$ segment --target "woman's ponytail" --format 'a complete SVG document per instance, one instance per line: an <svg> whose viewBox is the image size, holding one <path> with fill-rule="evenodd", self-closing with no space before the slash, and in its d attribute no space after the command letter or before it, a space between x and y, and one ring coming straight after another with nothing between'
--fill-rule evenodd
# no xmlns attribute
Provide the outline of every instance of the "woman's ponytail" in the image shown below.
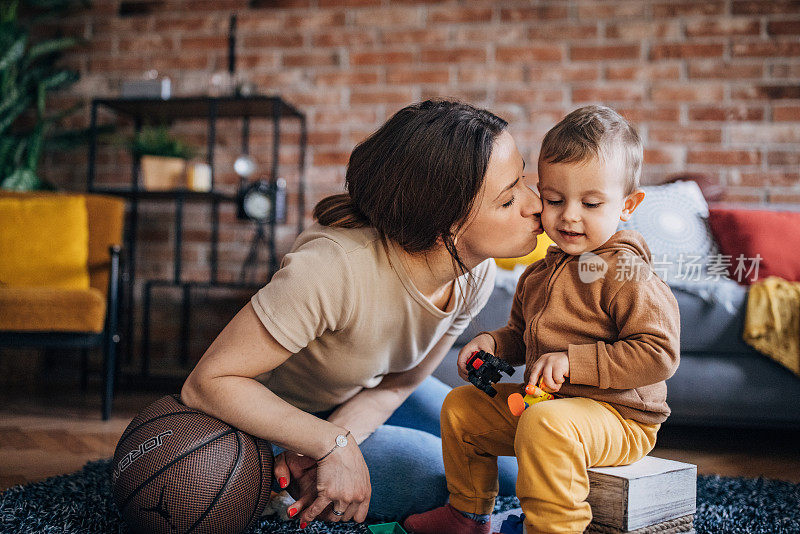
<svg viewBox="0 0 800 534"><path fill-rule="evenodd" d="M327 196L317 203L313 211L313 215L314 219L324 226L344 228L361 228L370 226L370 221L358 210L348 193Z"/></svg>

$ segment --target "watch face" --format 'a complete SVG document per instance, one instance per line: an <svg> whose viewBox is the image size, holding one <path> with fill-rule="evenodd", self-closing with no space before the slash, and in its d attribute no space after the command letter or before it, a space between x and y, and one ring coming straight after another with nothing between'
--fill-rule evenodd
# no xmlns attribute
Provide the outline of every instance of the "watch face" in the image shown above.
<svg viewBox="0 0 800 534"><path fill-rule="evenodd" d="M347 446L348 442L347 438L343 435L339 435L336 439L336 443L339 447L343 447Z"/></svg>
<svg viewBox="0 0 800 534"><path fill-rule="evenodd" d="M247 193L244 198L242 204L244 212L249 218L260 221L266 221L269 217L271 209L271 200L265 193L257 190L254 190Z"/></svg>

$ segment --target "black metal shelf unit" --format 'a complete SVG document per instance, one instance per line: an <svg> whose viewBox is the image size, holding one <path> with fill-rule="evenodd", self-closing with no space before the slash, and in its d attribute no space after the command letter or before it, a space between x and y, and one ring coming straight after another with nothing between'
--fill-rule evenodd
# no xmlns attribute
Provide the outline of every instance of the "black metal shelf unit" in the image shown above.
<svg viewBox="0 0 800 534"><path fill-rule="evenodd" d="M149 376L149 311L152 289L157 286L181 287L182 291L180 350L181 363L184 367L188 362L188 344L191 289L197 287L253 288L263 284L220 282L218 278L219 209L221 202L236 202L236 196L216 190L214 160L216 141L216 121L220 118L242 118L242 152L249 155L249 131L251 119L271 119L273 126L273 141L270 180L274 186L278 179L281 121L285 119L298 120L300 127L300 144L297 208L297 233L303 231L305 195L305 161L307 130L305 115L277 96L248 96L211 97L207 96L172 98L167 100L146 98L126 99L93 99L91 107L90 136L87 179L88 191L121 196L129 200L129 217L125 235L126 249L123 279L123 308L125 315L124 344L128 362L131 358L135 309L134 289L136 266L136 237L138 229L139 203L147 201L175 201L175 237L173 257L173 276L169 279L147 279L144 285L141 375ZM206 119L208 124L207 143L207 162L211 170L211 190L206 192L178 189L163 191L151 191L142 188L140 182L140 166L138 158L133 158L130 187L109 187L95 183L97 147L98 111L100 106L131 118L137 134L145 123L169 123L183 119ZM210 275L207 281L182 281L183 207L186 201L211 202L211 242ZM277 270L278 263L275 245L275 215L268 223L269 277Z"/></svg>

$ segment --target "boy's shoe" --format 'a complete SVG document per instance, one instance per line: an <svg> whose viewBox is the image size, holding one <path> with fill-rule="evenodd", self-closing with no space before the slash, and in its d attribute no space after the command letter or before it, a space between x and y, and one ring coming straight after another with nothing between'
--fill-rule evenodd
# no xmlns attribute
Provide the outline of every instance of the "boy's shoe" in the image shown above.
<svg viewBox="0 0 800 534"><path fill-rule="evenodd" d="M409 516L402 525L408 532L416 534L490 534L491 522L480 523L465 516L449 504L423 513Z"/></svg>

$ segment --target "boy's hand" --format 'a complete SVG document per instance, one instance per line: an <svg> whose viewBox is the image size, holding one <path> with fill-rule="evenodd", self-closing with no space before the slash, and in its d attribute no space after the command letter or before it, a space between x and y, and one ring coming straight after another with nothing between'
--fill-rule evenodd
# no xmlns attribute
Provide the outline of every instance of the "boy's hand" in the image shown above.
<svg viewBox="0 0 800 534"><path fill-rule="evenodd" d="M494 355L496 349L494 339L488 334L480 334L474 338L463 347L459 353L457 361L458 372L460 377L465 381L468 381L468 371L466 363L470 356L475 352L481 350Z"/></svg>
<svg viewBox="0 0 800 534"><path fill-rule="evenodd" d="M540 376L542 377L544 389L552 393L559 391L565 380L569 375L569 361L567 352L555 352L542 355L532 366L529 381L529 385L538 386Z"/></svg>

